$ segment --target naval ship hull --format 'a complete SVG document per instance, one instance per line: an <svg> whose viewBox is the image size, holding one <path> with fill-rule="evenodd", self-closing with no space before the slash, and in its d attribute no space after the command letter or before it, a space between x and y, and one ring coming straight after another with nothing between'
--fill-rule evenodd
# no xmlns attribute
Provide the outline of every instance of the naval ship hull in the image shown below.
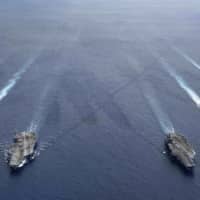
<svg viewBox="0 0 200 200"><path fill-rule="evenodd" d="M183 135L175 133L169 133L166 138L165 141L165 145L169 156L181 166L185 169L189 171L192 171L195 166L195 159L196 153L192 146Z"/></svg>
<svg viewBox="0 0 200 200"><path fill-rule="evenodd" d="M17 134L16 134L14 138L13 143L10 147L8 153L8 162L9 166L12 170L16 170L23 167L24 165L34 159L36 155L37 139L36 134L32 132L22 132Z"/></svg>

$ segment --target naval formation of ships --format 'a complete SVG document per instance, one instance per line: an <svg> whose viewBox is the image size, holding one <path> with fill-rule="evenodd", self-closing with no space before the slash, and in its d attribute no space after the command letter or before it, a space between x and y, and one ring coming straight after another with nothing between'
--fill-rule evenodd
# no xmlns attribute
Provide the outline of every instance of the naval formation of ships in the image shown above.
<svg viewBox="0 0 200 200"><path fill-rule="evenodd" d="M8 163L11 169L15 170L22 167L27 163L34 159L36 154L37 138L36 134L33 132L23 132L16 134L13 140L13 144L10 147L8 151ZM179 134L175 133L169 133L166 138L165 140L165 144L167 148L167 150L170 156L176 159L185 169L190 170L194 168L195 164L194 159L196 154L195 151L192 146L188 142L185 137Z"/></svg>

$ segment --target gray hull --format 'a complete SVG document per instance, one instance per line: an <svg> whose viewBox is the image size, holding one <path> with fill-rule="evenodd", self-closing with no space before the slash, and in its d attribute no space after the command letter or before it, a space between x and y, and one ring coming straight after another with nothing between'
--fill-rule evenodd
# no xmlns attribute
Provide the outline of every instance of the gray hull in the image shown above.
<svg viewBox="0 0 200 200"><path fill-rule="evenodd" d="M170 155L176 158L179 162L181 164L186 168L188 169L192 169L195 165L195 161L194 161L196 153L192 146L188 142L185 137L179 134L175 133L171 133L167 135L166 141L166 145L169 151Z"/></svg>
<svg viewBox="0 0 200 200"><path fill-rule="evenodd" d="M37 142L36 134L32 132L23 132L16 134L16 136L14 138L14 142L11 146L9 150L9 156L8 163L11 168L15 169L23 167L30 159L34 157L36 148Z"/></svg>

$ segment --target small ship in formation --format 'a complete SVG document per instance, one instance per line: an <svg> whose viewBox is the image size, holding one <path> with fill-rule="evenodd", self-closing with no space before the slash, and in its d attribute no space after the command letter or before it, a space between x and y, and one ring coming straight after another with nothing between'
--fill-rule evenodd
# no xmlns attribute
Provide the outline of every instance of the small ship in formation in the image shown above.
<svg viewBox="0 0 200 200"><path fill-rule="evenodd" d="M22 132L17 134L16 134L13 140L13 144L10 147L8 151L8 164L10 167L10 168L15 170L22 167L28 162L34 159L36 154L37 138L35 133L33 132Z"/></svg>
<svg viewBox="0 0 200 200"><path fill-rule="evenodd" d="M195 161L194 161L196 153L191 144L189 144L187 140L183 135L175 133L171 133L167 135L165 142L167 149L169 153L172 157L176 158L177 162L178 160L180 164L186 168L184 169L189 169L189 170L193 169L195 165Z"/></svg>

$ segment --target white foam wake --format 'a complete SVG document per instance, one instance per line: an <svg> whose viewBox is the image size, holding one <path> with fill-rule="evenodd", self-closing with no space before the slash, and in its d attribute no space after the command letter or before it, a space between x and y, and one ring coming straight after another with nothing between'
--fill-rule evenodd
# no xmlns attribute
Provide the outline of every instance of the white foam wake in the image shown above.
<svg viewBox="0 0 200 200"><path fill-rule="evenodd" d="M45 110L47 106L46 103L47 105L47 98L49 94L51 89L52 89L52 85L50 84L51 85L47 85L44 89L40 98L38 107L35 113L34 114L34 115L29 127L28 126L27 131L35 132L38 133L41 125L45 117Z"/></svg>
<svg viewBox="0 0 200 200"><path fill-rule="evenodd" d="M35 57L30 58L19 71L15 73L5 86L0 90L0 101L2 101L8 94L11 90L22 77L22 76L27 70L34 62L37 57L38 56L33 56Z"/></svg>
<svg viewBox="0 0 200 200"><path fill-rule="evenodd" d="M163 110L159 102L156 98L155 92L154 91L152 87L148 84L148 85L146 84L143 88L144 94L150 106L158 121L164 133L168 134L169 133L174 133L175 131L173 124L168 116Z"/></svg>
<svg viewBox="0 0 200 200"><path fill-rule="evenodd" d="M198 94L191 88L181 76L177 74L175 70L173 70L169 64L162 58L160 58L160 60L165 69L170 75L170 76L174 78L178 84L187 94L197 106L198 107L200 107L200 98Z"/></svg>
<svg viewBox="0 0 200 200"><path fill-rule="evenodd" d="M183 57L190 63L195 67L200 70L200 65L193 59L184 52L178 48L174 46L171 47L175 50L173 51L175 51L180 55Z"/></svg>

